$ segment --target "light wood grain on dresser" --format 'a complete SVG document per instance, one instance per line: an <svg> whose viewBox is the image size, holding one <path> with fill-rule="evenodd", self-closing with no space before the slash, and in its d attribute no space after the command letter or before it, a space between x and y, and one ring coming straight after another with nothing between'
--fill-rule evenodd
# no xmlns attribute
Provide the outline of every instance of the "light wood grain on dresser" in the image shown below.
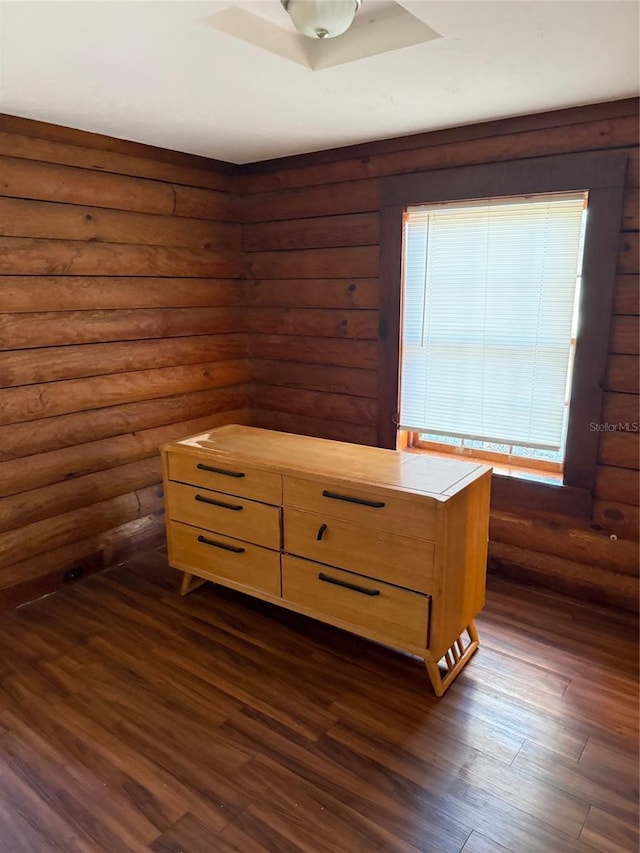
<svg viewBox="0 0 640 853"><path fill-rule="evenodd" d="M277 474L238 463L237 460L222 459L212 460L201 454L171 454L169 458L169 480L180 482L277 505L281 504L281 477Z"/></svg>
<svg viewBox="0 0 640 853"><path fill-rule="evenodd" d="M170 482L167 489L166 501L169 518L211 531L217 531L242 540L277 550L281 547L280 520L280 508L255 501L209 490L197 488L180 483Z"/></svg>
<svg viewBox="0 0 640 853"><path fill-rule="evenodd" d="M280 556L279 552L259 547L221 534L211 533L177 522L169 521L170 560L173 565L192 575L219 582L232 581L235 588L248 587L247 591L261 590L275 596L280 596Z"/></svg>
<svg viewBox="0 0 640 853"><path fill-rule="evenodd" d="M383 641L393 641L402 648L419 649L426 647L429 610L429 596L420 595L370 578L283 554L282 563L282 580L283 598L323 617L328 621L341 627L357 628L359 633Z"/></svg>
<svg viewBox="0 0 640 853"><path fill-rule="evenodd" d="M433 543L401 536L369 526L359 525L322 515L304 512L284 507L284 548L286 552L363 574L399 586L425 593L433 592L433 571L434 549Z"/></svg>

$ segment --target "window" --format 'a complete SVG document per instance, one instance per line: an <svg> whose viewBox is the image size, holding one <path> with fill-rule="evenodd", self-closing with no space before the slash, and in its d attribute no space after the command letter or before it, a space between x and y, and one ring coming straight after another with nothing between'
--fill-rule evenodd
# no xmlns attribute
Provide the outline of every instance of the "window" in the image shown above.
<svg viewBox="0 0 640 853"><path fill-rule="evenodd" d="M384 178L381 183L380 315L378 347L378 445L397 448L400 416L400 362L402 319L403 221L408 208L448 204L469 212L475 200L497 199L505 201L527 197L567 194L582 198L588 192L588 208L584 228L582 276L577 296L579 321L576 331L569 409L560 430L564 435L564 464L560 483L527 482L507 476L494 478L492 498L496 507L508 508L515 500L520 507L588 519L597 470L599 435L589 425L601 420L606 366L627 156L626 151L598 151L447 168ZM545 445L526 452L552 450L558 438L532 432L523 437L520 433L508 439ZM466 425L464 429L453 429L451 421L425 424L434 433L486 433ZM489 438L504 438L493 429L486 432ZM452 435L448 441L464 440L461 435ZM449 263L457 262L455 252Z"/></svg>
<svg viewBox="0 0 640 853"><path fill-rule="evenodd" d="M587 193L581 192L414 206L405 211L403 234L403 309L401 359L400 428L415 432L414 444L560 472L565 448L578 302Z"/></svg>

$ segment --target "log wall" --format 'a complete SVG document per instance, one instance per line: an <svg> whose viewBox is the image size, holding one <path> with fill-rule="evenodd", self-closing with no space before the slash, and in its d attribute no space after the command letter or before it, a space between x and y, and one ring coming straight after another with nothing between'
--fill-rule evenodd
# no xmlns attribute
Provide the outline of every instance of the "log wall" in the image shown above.
<svg viewBox="0 0 640 853"><path fill-rule="evenodd" d="M231 421L375 445L379 395L378 372L380 217L380 178L390 175L583 151L622 149L630 154L613 315L602 323L610 343L603 422L638 421L638 194L637 101L621 101L443 131L239 168L185 155L6 116L0 118L0 606L9 606L55 588L68 568L98 569L163 538L157 446L165 440ZM493 507L490 551L493 570L623 607L637 606L638 434L604 431L600 443L600 467L595 495L566 515L538 505L520 480L511 506Z"/></svg>
<svg viewBox="0 0 640 853"><path fill-rule="evenodd" d="M461 128L254 165L243 180L243 243L246 254L254 423L261 426L368 444L376 443L376 422L379 396L377 366L379 316L380 180L385 176L575 152L621 149L629 153L624 210L621 226L614 315L602 318L602 331L610 340L603 421L638 423L638 102L628 100ZM571 517L551 514L546 506L535 506L522 483L522 501L492 510L490 556L493 570L619 606L636 608L638 597L638 433L602 432L600 443L600 464L595 495L586 514L577 505Z"/></svg>
<svg viewBox="0 0 640 853"><path fill-rule="evenodd" d="M0 606L10 606L56 588L68 569L80 566L85 574L163 540L161 477L157 448L161 442L229 421L247 421L247 334L240 279L243 271L234 168L193 157L4 116L0 120Z"/></svg>

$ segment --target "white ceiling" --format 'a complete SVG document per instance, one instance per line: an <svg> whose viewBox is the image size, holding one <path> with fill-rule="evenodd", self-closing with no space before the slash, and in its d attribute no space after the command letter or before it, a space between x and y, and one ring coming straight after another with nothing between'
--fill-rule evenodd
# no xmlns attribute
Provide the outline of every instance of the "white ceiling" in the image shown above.
<svg viewBox="0 0 640 853"><path fill-rule="evenodd" d="M517 0L402 0L398 3L441 37L346 64L315 71L272 47L295 38L290 20L277 0L240 2L192 2L188 0L71 0L3 0L0 5L0 111L238 163L243 163L498 118L638 95L639 87L638 1L634 0L539 0L530 3ZM238 38L219 26L231 14L231 21L263 20L269 50ZM364 0L359 16L373 17L393 4Z"/></svg>

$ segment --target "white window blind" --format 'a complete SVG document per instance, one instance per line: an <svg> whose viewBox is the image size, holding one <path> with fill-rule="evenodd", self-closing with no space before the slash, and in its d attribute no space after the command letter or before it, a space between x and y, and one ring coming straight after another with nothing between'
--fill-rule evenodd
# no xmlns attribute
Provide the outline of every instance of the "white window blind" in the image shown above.
<svg viewBox="0 0 640 853"><path fill-rule="evenodd" d="M577 283L579 279L586 194L581 193L408 208L405 215L403 317L400 426L405 429L462 438L559 450L563 443Z"/></svg>

